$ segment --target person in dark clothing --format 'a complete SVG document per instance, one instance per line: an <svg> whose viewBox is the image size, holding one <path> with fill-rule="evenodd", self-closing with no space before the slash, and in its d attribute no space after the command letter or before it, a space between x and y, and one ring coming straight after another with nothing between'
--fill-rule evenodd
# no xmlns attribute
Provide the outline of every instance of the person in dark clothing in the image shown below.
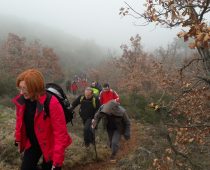
<svg viewBox="0 0 210 170"><path fill-rule="evenodd" d="M88 87L85 90L85 91L84 95L80 95L75 101L73 101L71 110L73 111L78 105L80 105L80 109L79 113L84 125L84 142L86 147L89 147L90 144L94 144L94 140L93 133L91 128L91 124L92 120L93 119L95 114L99 108L100 107L100 103L98 98L97 97L93 95L93 91L92 88Z"/></svg>
<svg viewBox="0 0 210 170"><path fill-rule="evenodd" d="M92 127L93 129L96 128L96 127L99 122L101 118L104 118L104 125L107 131L109 139L110 147L112 151L111 158L110 156L110 161L113 163L117 162L116 161L115 157L119 148L119 142L122 134L126 140L129 140L130 138L130 121L125 109L117 102L114 100L112 100L107 103L101 106L101 107L95 115L93 120L92 121Z"/></svg>
<svg viewBox="0 0 210 170"><path fill-rule="evenodd" d="M66 93L71 92L71 82L72 81L68 80L66 82L66 90L68 92Z"/></svg>
<svg viewBox="0 0 210 170"><path fill-rule="evenodd" d="M100 83L96 81L96 87L99 91L100 93L102 91L102 87Z"/></svg>

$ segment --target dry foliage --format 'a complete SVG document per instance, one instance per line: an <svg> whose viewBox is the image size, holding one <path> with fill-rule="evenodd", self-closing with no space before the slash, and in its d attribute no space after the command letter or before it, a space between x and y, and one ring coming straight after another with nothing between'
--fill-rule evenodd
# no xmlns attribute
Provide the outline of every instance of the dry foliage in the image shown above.
<svg viewBox="0 0 210 170"><path fill-rule="evenodd" d="M203 67L203 60L198 59L199 54L193 53L188 56L183 55L180 59L173 59L179 53L171 53L166 51L164 57L156 57L153 55L146 53L141 46L141 39L139 35L134 36L136 37L131 37L129 45L122 45L123 55L119 58L112 58L110 62L114 64L115 66L112 71L117 78L115 82L119 90L130 95L134 93L143 95L148 98L155 93L161 93L163 94L158 101L153 101L148 107L153 108L161 118L161 121L158 127L161 135L168 143L168 147L166 147L164 152L159 157L155 158L151 167L152 168L163 170L168 169L208 169L210 166L208 156L209 151L203 153L204 148L208 148L210 142L209 138L210 134L210 124L208 123L210 118L210 107L209 102L210 98L209 83L209 79L206 79L202 76L206 73ZM94 68L98 75L104 75L109 76L110 72L106 72L106 63L104 67ZM165 102L164 98L165 95L170 96L170 100ZM156 55L163 54L163 50L156 51ZM203 161L199 160L196 156L196 154L202 156ZM168 48L169 52L172 49ZM117 73L122 73L117 75Z"/></svg>
<svg viewBox="0 0 210 170"><path fill-rule="evenodd" d="M170 71L164 66L169 63L163 63L163 68L159 67L157 71L161 68L163 74L158 81L158 85L164 85L164 89L167 89L166 93L174 97L167 106L160 100L158 103L152 103L150 106L155 109L162 116L163 112L168 108L166 113L170 115L172 119L172 122L168 123L163 119L161 126L165 129L164 133L169 143L170 148L165 150L166 151L161 158L154 159L153 166L156 169L209 169L209 149L205 149L209 147L210 140L209 142L210 128L209 123L210 112L209 99L210 93L209 89L210 53L209 49L210 45L210 29L208 21L208 14L210 11L210 0L146 0L145 5L145 12L141 13L126 3L126 7L120 9L120 15L130 15L137 19L145 19L147 25L151 22L172 28L178 26L184 29L182 32L178 33L178 37L182 38L186 41L191 40L189 47L197 50L199 55L195 55L185 60L179 74L175 74L177 69L173 67ZM200 160L196 158L196 154L202 157Z"/></svg>
<svg viewBox="0 0 210 170"><path fill-rule="evenodd" d="M58 60L59 59L55 52L54 52L52 48L44 47L37 41L35 41L29 44L27 43L25 38L21 38L18 36L14 34L10 33L7 39L0 48L0 63L1 71L4 72L8 73L14 76L26 69L31 68L37 68L43 72L47 80L47 81L58 80L62 79L62 73Z"/></svg>
<svg viewBox="0 0 210 170"><path fill-rule="evenodd" d="M144 5L146 10L142 13L139 12L126 3L126 7L120 9L120 15L125 16L130 15L137 19L144 19L146 22L146 24L152 22L158 25L166 26L170 28L179 26L184 29L179 33L177 37L184 38L184 41L192 40L189 45L190 48L196 48L199 53L201 58L205 61L204 65L206 70L209 72L210 70L210 54L209 50L210 44L210 33L209 18L208 14L210 11L210 0L146 0Z"/></svg>

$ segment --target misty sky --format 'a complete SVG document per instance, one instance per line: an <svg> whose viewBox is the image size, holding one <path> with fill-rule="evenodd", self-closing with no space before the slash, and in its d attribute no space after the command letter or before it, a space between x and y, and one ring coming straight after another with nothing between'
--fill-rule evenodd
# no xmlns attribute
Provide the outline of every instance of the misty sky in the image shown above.
<svg viewBox="0 0 210 170"><path fill-rule="evenodd" d="M123 18L118 14L120 7L124 6L124 0L0 0L0 15L11 16L15 16L23 20L37 23L60 30L78 37L82 39L94 40L98 44L106 47L113 48L117 49L123 43L128 42L130 36L138 34L142 37L142 42L145 48L148 49L159 46L163 45L163 46L172 41L175 36L176 38L177 30L172 30L164 28L156 28L152 25L144 27L134 26L133 22L135 22L134 18L129 17ZM143 0L127 0L127 2L140 10L143 10Z"/></svg>

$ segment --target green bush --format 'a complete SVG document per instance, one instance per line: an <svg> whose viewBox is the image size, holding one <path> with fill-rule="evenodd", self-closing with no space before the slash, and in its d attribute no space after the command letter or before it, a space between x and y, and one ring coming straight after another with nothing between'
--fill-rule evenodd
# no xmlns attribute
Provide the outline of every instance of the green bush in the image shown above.
<svg viewBox="0 0 210 170"><path fill-rule="evenodd" d="M10 96L10 97L15 95L17 91L16 92L15 83L15 78L10 75L6 73L0 72L0 78L1 76L0 83L0 96Z"/></svg>
<svg viewBox="0 0 210 170"><path fill-rule="evenodd" d="M141 95L134 93L132 94L124 94L120 96L121 100L121 104L126 108L131 118L136 118L134 119L140 120L145 122L154 124L159 122L161 118L168 119L169 117L167 110L162 110L159 112L158 112L153 109L148 107L148 105L152 102L156 103L160 98L161 98L162 94L153 94L147 98L142 95ZM167 103L171 100L171 97L167 95L164 95L162 98L162 102L163 100L166 104Z"/></svg>
<svg viewBox="0 0 210 170"><path fill-rule="evenodd" d="M146 98L144 96L135 94L130 94L132 95L123 95L119 98L121 98L121 103L127 110L130 115L130 117L140 120L142 118L141 115L141 114L145 113L145 109L148 103L147 102Z"/></svg>
<svg viewBox="0 0 210 170"><path fill-rule="evenodd" d="M0 104L7 106L13 106L11 102L11 98L15 96L17 93L17 91L15 85L15 78L10 75L6 73L0 72L0 78L1 76L0 83Z"/></svg>
<svg viewBox="0 0 210 170"><path fill-rule="evenodd" d="M150 95L148 99L150 102L157 102L161 99L162 102L163 100L165 104L169 103L172 99L172 96L171 96L167 94L162 95L164 94L162 93L154 93Z"/></svg>
<svg viewBox="0 0 210 170"><path fill-rule="evenodd" d="M8 96L0 96L0 105L1 105L14 108L14 104L12 102L12 97Z"/></svg>

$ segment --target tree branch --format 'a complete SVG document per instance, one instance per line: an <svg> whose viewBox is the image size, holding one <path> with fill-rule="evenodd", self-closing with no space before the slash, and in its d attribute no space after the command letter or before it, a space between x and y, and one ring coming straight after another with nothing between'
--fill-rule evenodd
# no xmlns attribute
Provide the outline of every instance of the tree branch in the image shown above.
<svg viewBox="0 0 210 170"><path fill-rule="evenodd" d="M207 0L206 2L206 6L204 6L204 8L200 15L200 19L199 17L200 23L203 19L203 17L206 12L208 9L209 3L210 5L210 0Z"/></svg>
<svg viewBox="0 0 210 170"><path fill-rule="evenodd" d="M189 125L185 126L187 125L174 124L170 123L166 123L164 124L171 127L184 128L210 128L210 124L204 124L206 123L203 124L199 124Z"/></svg>
<svg viewBox="0 0 210 170"><path fill-rule="evenodd" d="M146 17L135 10L135 9L131 7L128 3L124 1L124 2L128 7L130 9L136 14L142 18L144 18Z"/></svg>
<svg viewBox="0 0 210 170"><path fill-rule="evenodd" d="M204 77L198 76L196 77L203 81L207 84L210 85L210 78L208 77Z"/></svg>
<svg viewBox="0 0 210 170"><path fill-rule="evenodd" d="M171 148L176 155L179 155L186 159L194 168L201 168L201 167L193 163L193 161L186 155L176 149L172 142L172 140L169 134L168 133L166 137L169 144Z"/></svg>
<svg viewBox="0 0 210 170"><path fill-rule="evenodd" d="M200 61L204 59L196 58L194 60L193 58L190 62L189 60L189 63L188 63L182 67L179 71L181 76L182 76L182 74L183 70L184 70L188 67L194 62L196 61Z"/></svg>

